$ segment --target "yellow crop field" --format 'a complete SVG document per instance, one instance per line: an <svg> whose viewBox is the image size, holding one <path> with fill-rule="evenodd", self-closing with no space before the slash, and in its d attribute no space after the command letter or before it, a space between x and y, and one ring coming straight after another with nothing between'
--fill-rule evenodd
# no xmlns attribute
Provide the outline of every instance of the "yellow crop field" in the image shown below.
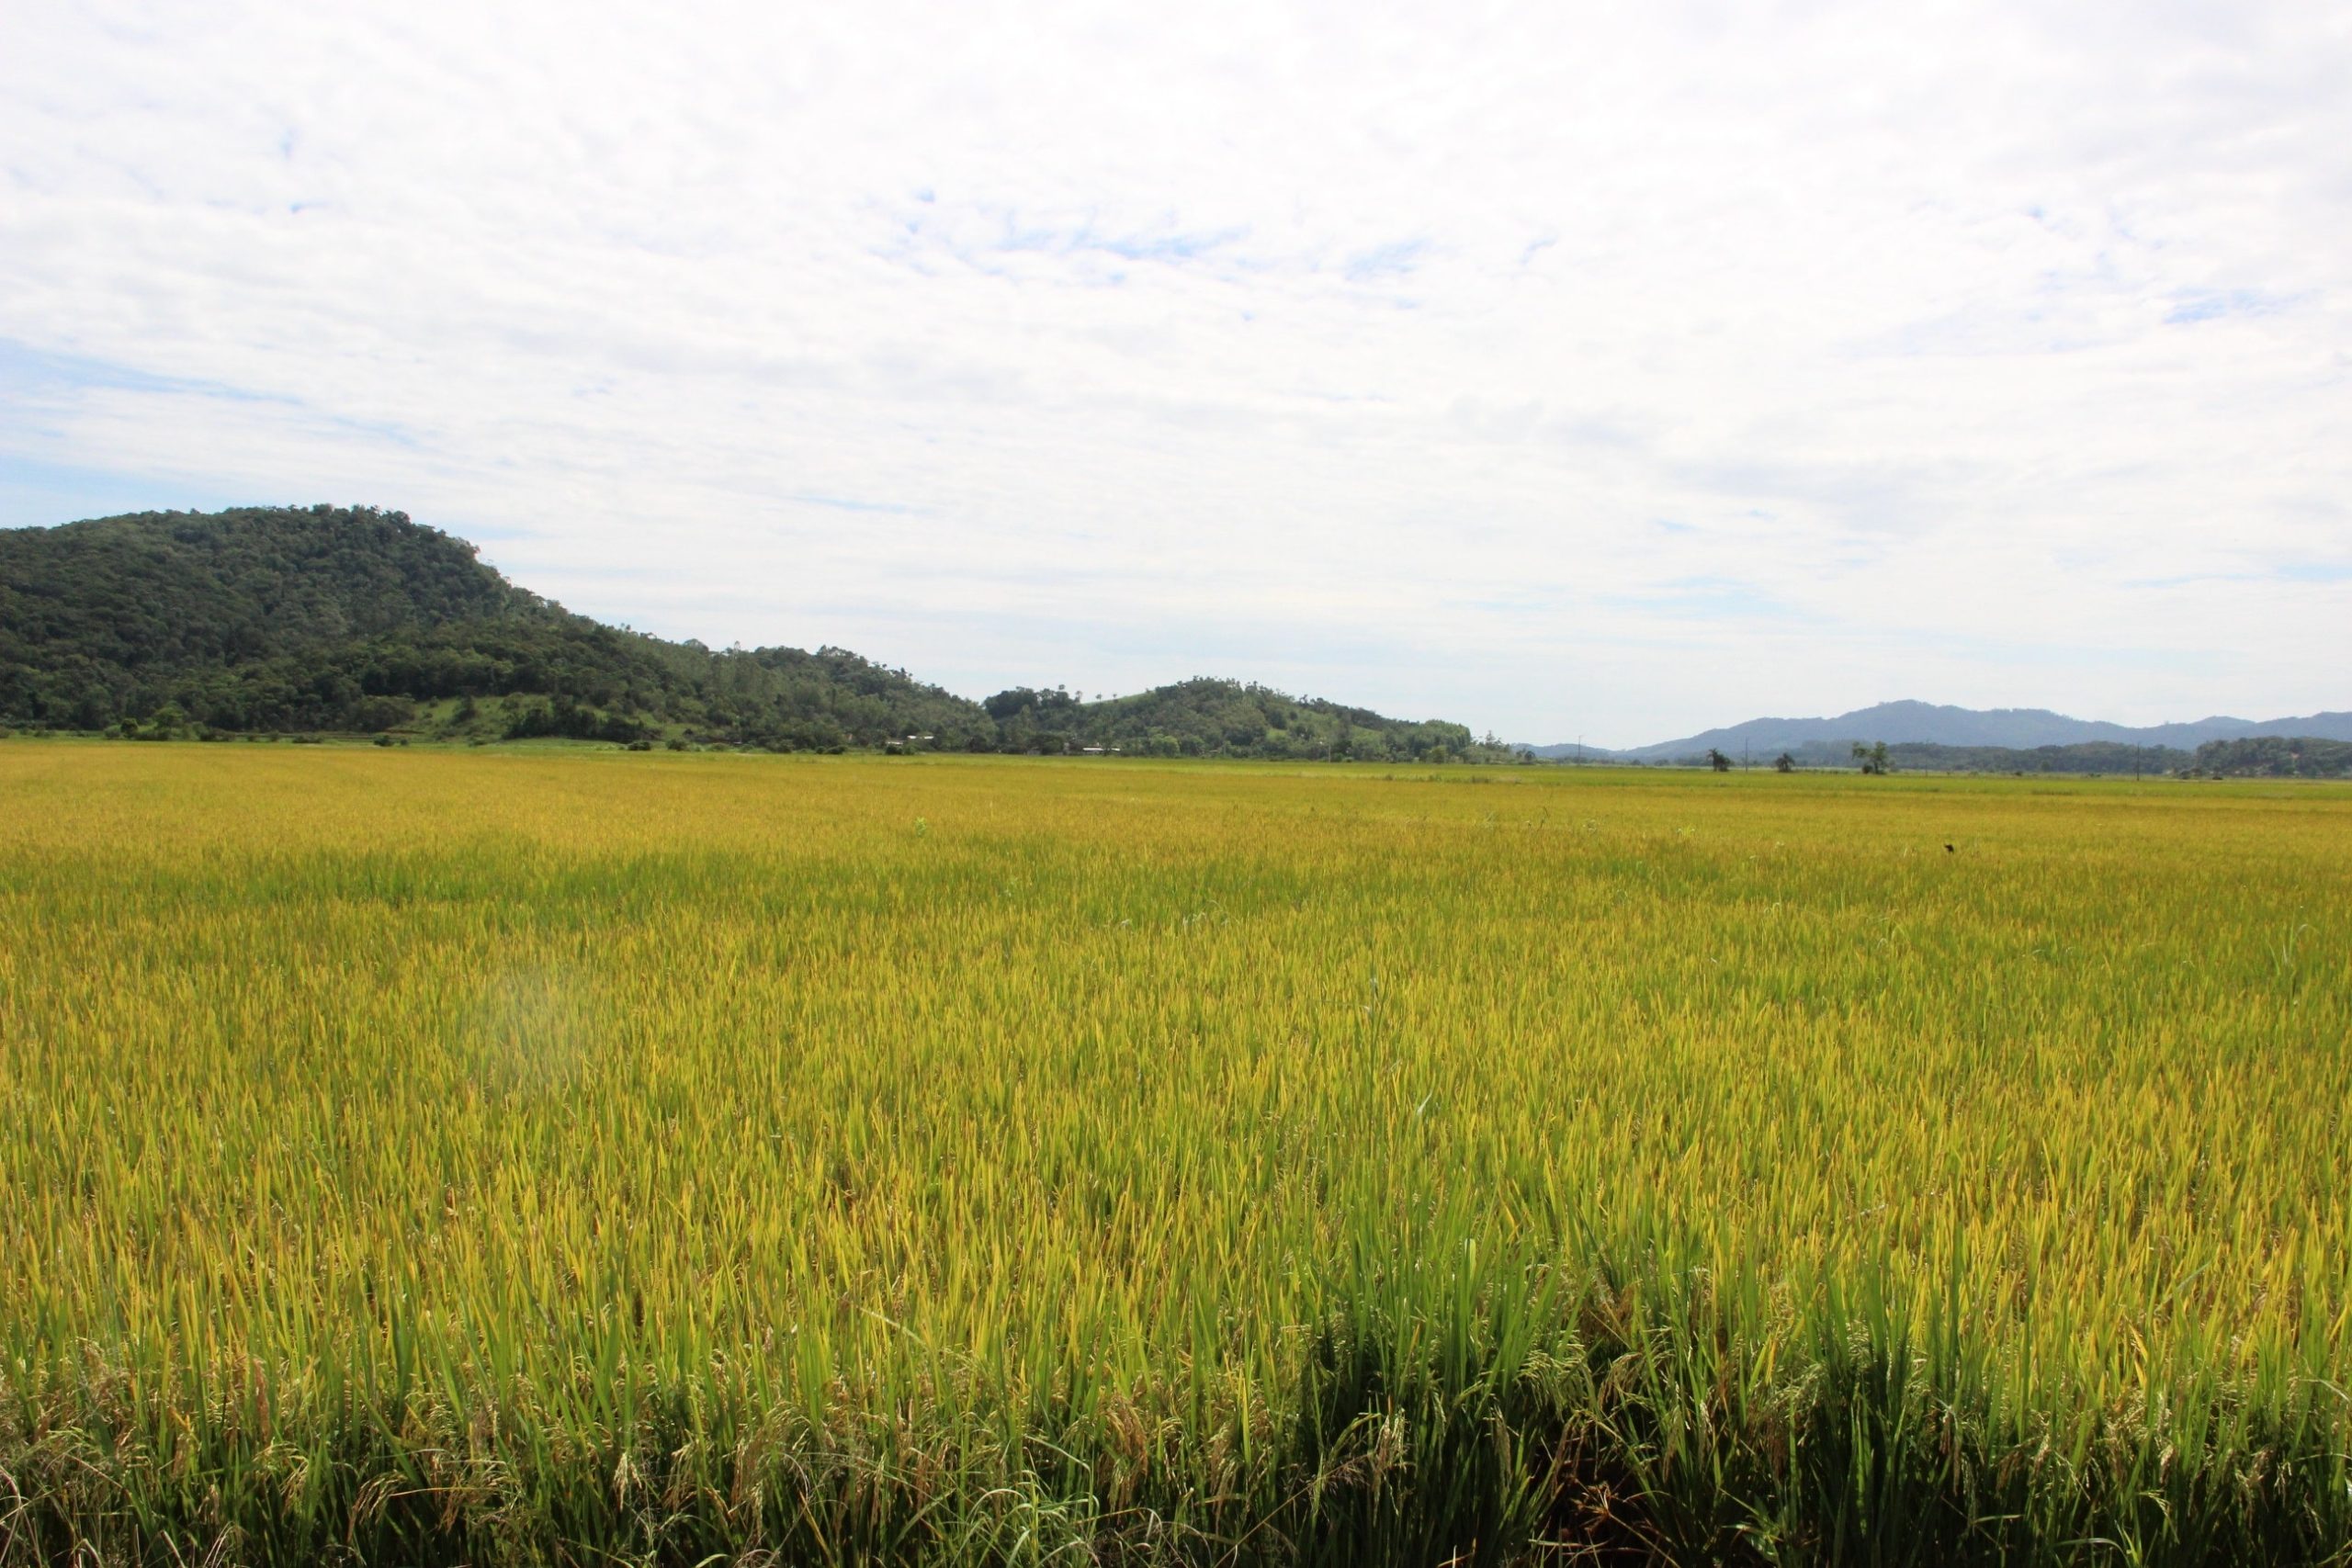
<svg viewBox="0 0 2352 1568"><path fill-rule="evenodd" d="M944 758L834 758L0 742L0 1561L539 1562L2339 1562L2352 1546L2352 791L2320 787L1476 768L1402 771Z"/></svg>

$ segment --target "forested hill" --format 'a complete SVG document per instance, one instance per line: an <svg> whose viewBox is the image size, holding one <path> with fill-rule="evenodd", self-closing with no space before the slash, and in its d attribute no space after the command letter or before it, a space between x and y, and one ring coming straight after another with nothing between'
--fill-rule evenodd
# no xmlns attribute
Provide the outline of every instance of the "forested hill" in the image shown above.
<svg viewBox="0 0 2352 1568"><path fill-rule="evenodd" d="M472 545L392 512L322 507L141 514L0 533L0 721L35 728L179 732L407 732L491 739L551 734L625 741L673 734L780 749L861 743L921 731L955 744L994 734L978 705L840 649L717 652L605 626L520 590L481 561Z"/></svg>
<svg viewBox="0 0 2352 1568"><path fill-rule="evenodd" d="M1192 682L1136 697L1086 704L1059 690L1005 693L982 705L841 649L716 650L604 626L519 589L479 559L474 546L393 512L322 506L138 514L0 533L0 727L172 737L183 735L327 732L482 740L559 736L627 743L715 744L791 750L885 745L920 735L928 749L1057 750L1100 747L1155 754L1420 759L1436 754L1500 757L1454 724L1410 723L1229 682Z"/></svg>
<svg viewBox="0 0 2352 1568"><path fill-rule="evenodd" d="M1254 683L1198 677L1141 694L1085 703L1065 691L1011 690L989 698L984 705L1011 749L1057 750L1065 743L1145 755L1245 755L1374 761L1459 759L1498 760L1507 753L1498 741L1476 741L1467 727L1442 721L1408 722L1320 699L1298 698Z"/></svg>

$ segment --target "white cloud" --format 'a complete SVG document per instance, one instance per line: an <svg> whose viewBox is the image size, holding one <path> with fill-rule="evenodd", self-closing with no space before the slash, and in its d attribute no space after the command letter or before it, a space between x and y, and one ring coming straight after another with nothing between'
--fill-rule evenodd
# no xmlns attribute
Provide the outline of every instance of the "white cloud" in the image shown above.
<svg viewBox="0 0 2352 1568"><path fill-rule="evenodd" d="M24 523L53 521L77 474L139 477L160 497L376 501L475 537L516 579L593 614L710 641L844 643L977 694L1021 680L1113 690L1222 671L1536 739L1641 741L1764 711L1829 711L1890 696L2053 706L2125 721L2347 705L2352 551L2352 14L2334 6L17 6L0 75L0 489Z"/></svg>

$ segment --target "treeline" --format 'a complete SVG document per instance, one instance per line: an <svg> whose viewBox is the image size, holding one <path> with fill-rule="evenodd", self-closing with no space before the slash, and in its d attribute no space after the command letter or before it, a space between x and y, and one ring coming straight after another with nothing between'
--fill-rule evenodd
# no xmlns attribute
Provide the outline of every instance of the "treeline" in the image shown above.
<svg viewBox="0 0 2352 1568"><path fill-rule="evenodd" d="M2025 749L1914 742L1886 743L1807 741L1784 752L1724 759L1733 767L1775 767L1784 755L1792 766L1803 768L1861 768L1865 771L2097 774L2166 773L2188 767L2193 754L2177 749L2105 742L2090 742ZM1713 760L1708 753L1673 759L1672 766L1707 767Z"/></svg>
<svg viewBox="0 0 2352 1568"><path fill-rule="evenodd" d="M1777 767L1783 755L1793 767L1962 773L2207 777L2352 777L2352 742L2312 738L2259 737L2206 742L2195 750L2111 742L2090 742L2025 749L1908 742L1865 748L1858 741L1811 741L1770 757L1723 757L1721 753L1675 758L1669 766L1709 767L1719 758L1732 769Z"/></svg>
<svg viewBox="0 0 2352 1568"><path fill-rule="evenodd" d="M1952 745L1905 741L1886 746L1886 763L1890 770L1968 773L2103 774L2164 773L2189 764L2190 753L2176 749L2110 742L2089 742L2027 748ZM1794 752L1802 766L1852 766L1851 743L1808 742Z"/></svg>
<svg viewBox="0 0 2352 1568"><path fill-rule="evenodd" d="M545 737L798 750L913 744L927 749L1386 761L1503 760L1507 750L1454 724L1406 721L1237 682L1197 680L1132 697L1087 704L1065 690L1014 689L978 704L839 648L715 650L602 625L517 588L479 559L474 546L391 511L322 506L139 514L0 533L0 726L166 739L219 735L348 733L486 740Z"/></svg>
<svg viewBox="0 0 2352 1568"><path fill-rule="evenodd" d="M2194 753L2193 772L2208 776L2225 777L2248 776L2320 778L2352 778L2352 742L2312 738L2256 737L2207 742Z"/></svg>

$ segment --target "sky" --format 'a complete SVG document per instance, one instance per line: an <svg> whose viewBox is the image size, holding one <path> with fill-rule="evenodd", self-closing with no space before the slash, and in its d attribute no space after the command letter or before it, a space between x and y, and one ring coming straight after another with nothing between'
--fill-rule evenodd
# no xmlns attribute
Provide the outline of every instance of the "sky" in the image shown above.
<svg viewBox="0 0 2352 1568"><path fill-rule="evenodd" d="M362 3L8 4L0 18L0 527L146 509L327 501L392 507L469 539L518 583L600 618L711 644L842 645L975 697L1017 683L1117 694L1199 674L1228 675L1537 742L1634 745L1764 714L1818 715L1901 697L2144 723L2352 706L2352 6L2297 4L1236 5Z"/></svg>

